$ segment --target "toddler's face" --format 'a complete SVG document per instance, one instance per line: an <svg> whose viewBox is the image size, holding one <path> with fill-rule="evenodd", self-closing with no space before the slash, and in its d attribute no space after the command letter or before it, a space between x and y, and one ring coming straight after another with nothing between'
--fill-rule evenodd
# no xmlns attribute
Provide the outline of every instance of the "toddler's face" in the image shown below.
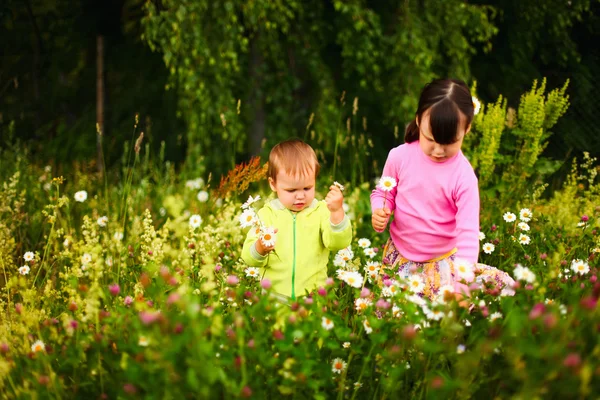
<svg viewBox="0 0 600 400"><path fill-rule="evenodd" d="M284 171L279 171L275 181L269 177L269 182L271 189L277 193L278 198L286 208L294 212L298 212L310 205L315 197L315 190L316 178L314 172L309 175L303 176L293 176L288 174Z"/></svg>
<svg viewBox="0 0 600 400"><path fill-rule="evenodd" d="M465 124L465 117L461 114L459 126L460 126L456 135L457 140L454 143L443 145L436 142L431 131L429 119L429 113L427 110L422 116L419 125L419 143L422 150L430 159L436 162L444 162L454 156L460 151L464 137L470 131L470 126L466 129L462 128Z"/></svg>

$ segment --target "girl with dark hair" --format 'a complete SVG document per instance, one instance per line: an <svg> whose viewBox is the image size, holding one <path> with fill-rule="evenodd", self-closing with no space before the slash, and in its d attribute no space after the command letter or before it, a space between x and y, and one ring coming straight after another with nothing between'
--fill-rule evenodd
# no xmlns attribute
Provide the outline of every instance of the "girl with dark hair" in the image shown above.
<svg viewBox="0 0 600 400"><path fill-rule="evenodd" d="M475 111L473 98L468 87L463 81L452 79L437 79L426 85L422 91L414 120L406 128L405 143L391 150L384 167L382 180L397 182L397 185L380 185L371 193L372 225L377 232L384 231L393 212L394 218L390 225L390 237L383 251L383 262L394 269L401 278L408 279L414 292L432 299L448 291L468 294L469 290L465 283L492 283L506 295L514 294L512 287L514 281L505 272L483 264L477 264L479 249L479 195L477 178L471 165L461 151L463 139L470 131Z"/></svg>

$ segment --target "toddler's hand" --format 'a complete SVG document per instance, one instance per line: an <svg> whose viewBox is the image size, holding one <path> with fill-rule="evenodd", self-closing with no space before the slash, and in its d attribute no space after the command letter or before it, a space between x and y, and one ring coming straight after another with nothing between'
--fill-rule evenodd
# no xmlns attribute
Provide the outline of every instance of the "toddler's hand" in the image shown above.
<svg viewBox="0 0 600 400"><path fill-rule="evenodd" d="M343 208L343 195L340 187L334 184L329 187L329 191L325 199L326 204L331 214L330 218L330 222L335 225L341 223L345 216Z"/></svg>
<svg viewBox="0 0 600 400"><path fill-rule="evenodd" d="M269 253L274 250L275 245L271 246L265 246L262 241L263 240L258 239L255 243L255 247L257 251L261 256L265 256Z"/></svg>
<svg viewBox="0 0 600 400"><path fill-rule="evenodd" d="M390 209L386 208L378 208L380 209L375 209L372 215L372 225L374 230L378 232L382 232L386 227L390 217L391 213Z"/></svg>

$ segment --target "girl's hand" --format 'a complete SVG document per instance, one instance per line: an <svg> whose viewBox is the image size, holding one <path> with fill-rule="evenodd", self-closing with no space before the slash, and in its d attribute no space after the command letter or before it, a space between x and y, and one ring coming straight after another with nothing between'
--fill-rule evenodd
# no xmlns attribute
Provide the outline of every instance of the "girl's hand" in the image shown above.
<svg viewBox="0 0 600 400"><path fill-rule="evenodd" d="M339 224L344 218L345 214L343 210L343 195L341 189L336 185L332 185L329 187L329 191L325 199L327 207L331 213L330 221L335 225Z"/></svg>
<svg viewBox="0 0 600 400"><path fill-rule="evenodd" d="M378 232L384 231L387 226L391 213L390 209L386 208L381 208L379 209L375 209L372 215L372 225L374 230Z"/></svg>

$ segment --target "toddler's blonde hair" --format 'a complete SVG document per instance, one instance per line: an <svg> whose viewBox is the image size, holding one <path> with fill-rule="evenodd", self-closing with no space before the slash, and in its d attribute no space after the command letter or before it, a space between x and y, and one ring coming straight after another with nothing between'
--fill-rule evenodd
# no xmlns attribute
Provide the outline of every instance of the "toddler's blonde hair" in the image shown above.
<svg viewBox="0 0 600 400"><path fill-rule="evenodd" d="M277 174L282 170L289 175L294 176L306 176L314 172L316 178L320 170L320 166L315 153L311 146L299 139L290 139L281 142L273 147L270 153L269 158L267 175L275 182Z"/></svg>

